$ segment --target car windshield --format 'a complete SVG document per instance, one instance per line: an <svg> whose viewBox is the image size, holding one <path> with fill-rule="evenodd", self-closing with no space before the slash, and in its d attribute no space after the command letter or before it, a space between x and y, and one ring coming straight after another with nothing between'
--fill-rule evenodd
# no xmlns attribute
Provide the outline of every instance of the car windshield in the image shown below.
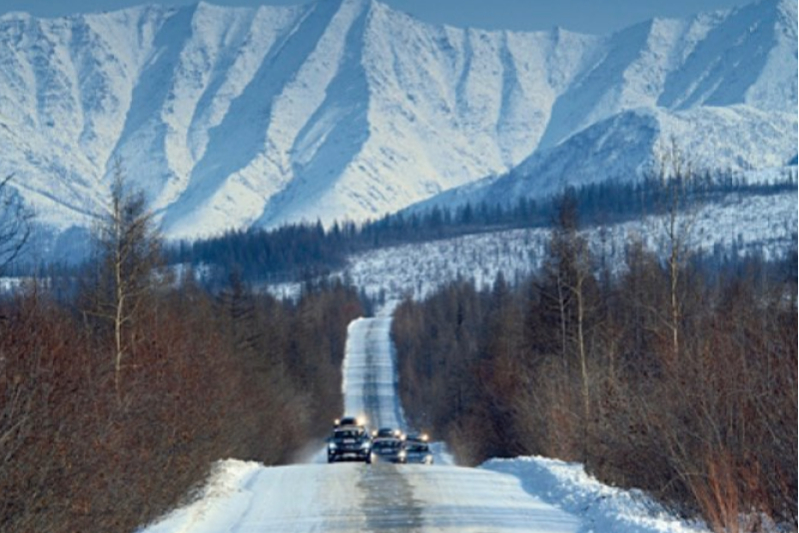
<svg viewBox="0 0 799 533"><path fill-rule="evenodd" d="M378 441L374 442L373 446L374 448L393 449L399 448L401 446L401 442L392 440L387 440L383 441Z"/></svg>
<svg viewBox="0 0 799 533"><path fill-rule="evenodd" d="M416 452L425 452L429 451L429 448L427 444L423 444L419 443L421 444L410 444L406 446L409 451Z"/></svg>

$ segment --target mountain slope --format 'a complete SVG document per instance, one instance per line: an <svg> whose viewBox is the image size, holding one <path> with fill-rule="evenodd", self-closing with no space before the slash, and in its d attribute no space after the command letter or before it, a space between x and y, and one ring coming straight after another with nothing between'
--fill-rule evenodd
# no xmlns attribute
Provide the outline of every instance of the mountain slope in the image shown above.
<svg viewBox="0 0 799 533"><path fill-rule="evenodd" d="M643 165L655 140L676 128L689 144L706 143L706 157L722 165L755 166L795 158L797 89L796 4L790 0L765 0L731 11L700 15L688 20L654 20L605 37L581 35L557 29L545 33L494 32L429 25L372 0L324 0L298 7L224 8L205 3L177 8L147 6L107 13L44 20L13 12L0 18L0 175L15 174L15 184L45 224L60 232L72 226L87 227L107 196L113 162L120 158L129 176L144 189L168 236L192 238L233 227L270 226L301 220L363 219L382 215L485 176L505 174L519 165L538 174L549 168L544 184L572 178L574 159L589 159L593 180ZM746 143L734 132L754 132Z"/></svg>
<svg viewBox="0 0 799 533"><path fill-rule="evenodd" d="M762 111L745 105L726 107L701 107L685 111L672 112L658 108L642 108L623 112L601 121L575 134L555 147L539 150L508 173L455 188L413 205L409 210L422 211L435 207L485 203L511 206L520 198L544 197L556 194L569 185L579 186L611 179L619 181L632 180L651 172L653 160L673 139L691 166L699 171L733 169L745 180L750 173L756 179L757 173L742 172L747 169L779 168L791 164L795 166L796 138L784 132L796 131L797 119L795 115Z"/></svg>

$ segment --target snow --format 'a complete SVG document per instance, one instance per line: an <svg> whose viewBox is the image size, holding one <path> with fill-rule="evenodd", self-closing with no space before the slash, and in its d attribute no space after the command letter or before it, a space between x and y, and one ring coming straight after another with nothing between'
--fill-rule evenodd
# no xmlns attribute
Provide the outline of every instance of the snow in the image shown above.
<svg viewBox="0 0 799 533"><path fill-rule="evenodd" d="M473 281L478 288L490 288L500 271L509 282L521 281L540 268L551 230L544 228L529 228L479 233L446 239L387 247L357 254L349 258L347 267L331 275L349 281L368 295L393 299L412 298L421 300L446 284L459 280ZM690 230L686 237L689 250L709 255L718 250L731 255L736 248L739 255L760 253L767 259L780 259L795 242L799 228L797 224L797 192L793 191L779 194L746 196L732 195L719 202L710 203L681 215L681 219L690 223ZM584 230L597 261L603 261L618 271L623 268L626 245L631 237L641 238L648 248L664 257L667 253L664 218L650 216L646 218L602 227L590 227ZM266 290L280 298L292 298L300 293L300 284L289 283L266 286ZM746 179L753 183L774 181L782 176L779 168L746 174Z"/></svg>
<svg viewBox="0 0 799 533"><path fill-rule="evenodd" d="M737 105L725 107L701 107L685 111L671 111L643 108L623 112L593 124L553 148L539 150L505 175L450 190L410 208L416 210L428 209L435 205L451 207L471 203L476 206L481 203L513 205L521 198L541 199L559 192L567 185L580 186L612 179L620 181L634 181L647 173L660 146L674 139L696 173L725 171L743 175L781 167L794 158L797 148L797 114L764 112L750 107ZM793 132L780 135L775 132Z"/></svg>
<svg viewBox="0 0 799 533"><path fill-rule="evenodd" d="M12 277L0 277L0 294L11 293L16 291L24 287L28 280L20 278Z"/></svg>
<svg viewBox="0 0 799 533"><path fill-rule="evenodd" d="M359 506L363 496L357 485L361 465L349 464L337 465L337 471L333 473L326 467L317 465L298 465L268 468L253 462L245 462L231 459L217 464L214 474L198 499L187 506L177 510L158 523L144 529L141 533L218 533L232 531L243 533L260 533L265 531L298 532L324 531L339 528L352 531L362 530L366 519L356 516L338 516L350 506Z"/></svg>
<svg viewBox="0 0 799 533"><path fill-rule="evenodd" d="M504 531L599 533L709 533L702 523L679 519L638 491L628 491L606 486L587 475L581 465L537 457L524 457L513 459L494 459L475 469L452 466L402 467L402 485L398 485L388 468L373 466L371 472L356 463L331 466L306 465L266 468L256 463L230 459L218 463L210 480L195 502L175 511L159 522L144 529L139 533L200 533L281 531L285 533L339 530L360 530L485 532ZM414 499L424 503L418 514L407 516L388 505L370 509L363 515L354 514L351 508L368 505L361 483L370 481L381 487L380 491L411 490Z"/></svg>
<svg viewBox="0 0 799 533"><path fill-rule="evenodd" d="M523 530L532 533L709 533L701 524L680 520L638 491L625 491L603 485L584 473L582 466L538 457L490 460L478 468L455 467L445 456L437 455L435 466L401 465L324 464L324 449L304 464L276 467L230 459L217 463L207 484L193 500L138 533L201 533L281 531L287 533L336 530L355 531L402 531L498 533ZM390 339L391 313L397 302L391 302L375 318L359 319L349 325L343 384L347 414L367 414L372 426L405 427L396 393L394 352Z"/></svg>
<svg viewBox="0 0 799 533"><path fill-rule="evenodd" d="M571 463L540 457L522 457L513 459L492 459L481 465L481 469L509 474L519 479L527 492L536 495L544 501L558 506L562 509L581 517L583 525L580 531L598 533L612 532L619 533L707 533L708 529L703 523L678 518L640 491L619 489L605 485L588 475L581 464Z"/></svg>
<svg viewBox="0 0 799 533"><path fill-rule="evenodd" d="M204 3L180 7L144 6L113 12L45 20L13 12L0 17L0 142L5 148L0 175L15 174L17 187L45 224L58 232L74 226L88 227L108 192L110 168L121 157L131 179L144 189L169 238L198 237L253 225L273 226L288 222L372 219L485 177L515 172L536 177L506 190L542 195L563 180L597 180L624 173L632 180L660 137L675 134L713 167L764 168L796 157L796 7L793 1L763 2L683 20L656 19L607 36L583 35L559 30L526 33L463 29L424 23L373 0L330 0L298 6L225 7Z"/></svg>

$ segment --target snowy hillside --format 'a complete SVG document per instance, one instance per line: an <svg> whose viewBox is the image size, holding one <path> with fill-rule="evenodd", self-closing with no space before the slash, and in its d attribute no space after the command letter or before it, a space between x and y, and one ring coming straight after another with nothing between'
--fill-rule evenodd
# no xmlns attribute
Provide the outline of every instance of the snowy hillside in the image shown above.
<svg viewBox="0 0 799 533"><path fill-rule="evenodd" d="M377 249L352 256L347 267L334 275L350 280L358 288L371 296L398 299L408 296L418 299L425 298L444 285L458 279L473 280L478 288L491 287L500 271L510 283L522 280L539 269L550 237L550 230L542 228L528 228L469 235L449 239ZM692 249L711 256L716 250L728 254L761 254L768 259L781 259L797 237L797 196L796 191L782 194L740 197L731 195L721 202L707 204L693 212L681 215L691 226L687 244ZM649 249L667 254L664 218L653 216L645 219L585 230L596 260L617 268L623 266L625 249L630 237L641 238ZM294 297L300 293L300 283L271 285L267 290L279 297Z"/></svg>
<svg viewBox="0 0 799 533"><path fill-rule="evenodd" d="M119 157L130 177L144 189L168 236L189 238L216 233L229 227L270 226L301 220L363 219L393 212L452 188L518 168L514 175L535 176L530 183L502 185L504 195L514 188L543 190L563 180L598 179L636 169L646 161L657 138L676 133L713 165L746 168L780 165L796 157L797 55L797 8L795 0L763 0L732 11L700 15L688 20L654 20L602 38L557 30L536 33L492 32L426 24L373 0L322 0L299 7L224 8L203 2L178 8L145 6L114 12L45 20L14 12L0 17L0 175L15 174L15 185L37 212L39 221L58 230L88 226L107 196L113 162Z"/></svg>

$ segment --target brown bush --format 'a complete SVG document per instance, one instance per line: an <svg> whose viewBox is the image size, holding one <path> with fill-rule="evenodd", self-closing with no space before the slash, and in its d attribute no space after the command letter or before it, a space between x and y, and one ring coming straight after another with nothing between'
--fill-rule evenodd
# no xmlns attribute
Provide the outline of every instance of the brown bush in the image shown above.
<svg viewBox="0 0 799 533"><path fill-rule="evenodd" d="M633 244L625 275L598 277L591 283L591 301L582 318L582 349L573 298L556 302L558 276L550 273L497 298L497 291L480 293L463 282L445 288L422 303L405 302L396 312L393 332L398 354L401 394L406 414L416 426L431 425L450 443L458 458L471 464L490 457L526 453L583 461L589 472L614 485L643 488L681 511L701 515L718 531L758 531L767 520L796 525L797 508L797 312L795 279L777 277L768 265L754 262L749 270L717 272L711 276L686 263L676 274L672 264L661 265L653 254Z"/></svg>
<svg viewBox="0 0 799 533"><path fill-rule="evenodd" d="M132 531L180 503L203 481L213 461L229 457L260 460L270 465L290 459L295 450L327 430L340 402L340 373L347 323L361 311L354 291L338 285L308 293L296 307L242 291L237 302L249 310L243 315L223 297L216 301L191 284L176 290L163 290L154 296L128 327L129 339L122 379L118 381L113 337L98 319L59 306L37 287L0 304L0 446L0 530L10 533Z"/></svg>

